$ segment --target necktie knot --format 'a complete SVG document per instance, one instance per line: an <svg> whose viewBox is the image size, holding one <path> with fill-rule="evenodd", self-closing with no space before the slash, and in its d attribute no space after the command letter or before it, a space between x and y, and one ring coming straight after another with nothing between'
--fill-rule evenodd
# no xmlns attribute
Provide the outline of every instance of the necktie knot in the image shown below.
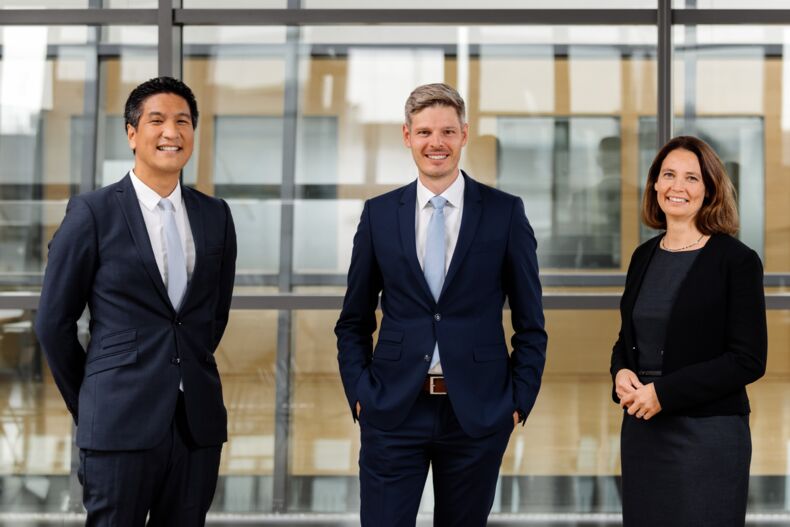
<svg viewBox="0 0 790 527"><path fill-rule="evenodd" d="M171 212L175 211L173 203L168 199L167 198L163 198L159 201L158 206L165 211Z"/></svg>
<svg viewBox="0 0 790 527"><path fill-rule="evenodd" d="M441 196L435 196L429 200L431 204L436 211L442 212L444 207L447 203L447 199Z"/></svg>

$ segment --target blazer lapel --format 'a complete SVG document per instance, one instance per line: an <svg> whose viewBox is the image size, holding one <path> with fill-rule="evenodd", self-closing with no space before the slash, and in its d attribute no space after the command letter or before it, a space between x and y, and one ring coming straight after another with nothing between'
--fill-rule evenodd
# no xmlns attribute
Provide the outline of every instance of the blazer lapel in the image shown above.
<svg viewBox="0 0 790 527"><path fill-rule="evenodd" d="M194 278L200 270L200 265L205 253L205 241L203 225L203 216L200 211L200 204L192 189L182 185L181 190L184 201L195 248L195 263L192 275L192 279L189 280L181 305L181 309L185 306L193 288Z"/></svg>
<svg viewBox="0 0 790 527"><path fill-rule="evenodd" d="M406 186L400 197L400 205L398 211L398 219L402 248L407 259L408 265L424 292L435 306L435 301L425 278L417 256L416 247L416 226L415 222L416 214L416 191L417 185L416 181Z"/></svg>
<svg viewBox="0 0 790 527"><path fill-rule="evenodd" d="M129 175L127 174L118 184L116 188L116 195L121 210L126 221L135 246L146 271L151 279L154 287L164 302L172 308L167 291L161 277L156 261L137 197Z"/></svg>
<svg viewBox="0 0 790 527"><path fill-rule="evenodd" d="M464 258L470 247L480 220L482 209L482 200L478 183L462 171L462 176L465 180L463 209L459 234L455 249L451 259L450 265L442 288L442 295L446 290L458 271Z"/></svg>

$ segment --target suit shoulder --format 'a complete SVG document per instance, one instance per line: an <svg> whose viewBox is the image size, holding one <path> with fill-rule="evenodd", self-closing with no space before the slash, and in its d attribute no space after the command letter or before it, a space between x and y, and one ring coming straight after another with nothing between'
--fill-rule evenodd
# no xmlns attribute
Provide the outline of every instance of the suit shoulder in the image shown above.
<svg viewBox="0 0 790 527"><path fill-rule="evenodd" d="M708 243L718 252L727 260L736 261L740 262L750 260L760 260L759 256L755 251L740 240L728 234L715 234Z"/></svg>
<svg viewBox="0 0 790 527"><path fill-rule="evenodd" d="M199 202L200 202L201 206L207 206L214 210L224 210L226 206L226 202L221 198L208 195L192 187L182 186L182 192L188 194Z"/></svg>
<svg viewBox="0 0 790 527"><path fill-rule="evenodd" d="M411 186L416 184L413 182L409 184L392 190L368 199L367 202L370 207L377 207L386 206L395 203L399 203L403 193L407 191Z"/></svg>
<svg viewBox="0 0 790 527"><path fill-rule="evenodd" d="M485 199L506 202L512 203L514 201L521 199L520 197L502 190L477 181L470 178L468 181L472 184L476 185L481 195Z"/></svg>

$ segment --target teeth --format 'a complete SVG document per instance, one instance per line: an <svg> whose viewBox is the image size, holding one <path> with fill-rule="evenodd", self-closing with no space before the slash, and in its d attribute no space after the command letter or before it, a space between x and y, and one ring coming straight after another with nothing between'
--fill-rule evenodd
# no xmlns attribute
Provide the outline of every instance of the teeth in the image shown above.
<svg viewBox="0 0 790 527"><path fill-rule="evenodd" d="M176 146L160 146L156 148L161 151L178 151L180 148Z"/></svg>
<svg viewBox="0 0 790 527"><path fill-rule="evenodd" d="M448 157L446 154L442 154L440 155L429 155L427 156L431 159L438 160L442 160L447 158Z"/></svg>
<svg viewBox="0 0 790 527"><path fill-rule="evenodd" d="M687 202L687 200L682 198L672 197L668 197L668 200L672 202L679 203L683 203Z"/></svg>

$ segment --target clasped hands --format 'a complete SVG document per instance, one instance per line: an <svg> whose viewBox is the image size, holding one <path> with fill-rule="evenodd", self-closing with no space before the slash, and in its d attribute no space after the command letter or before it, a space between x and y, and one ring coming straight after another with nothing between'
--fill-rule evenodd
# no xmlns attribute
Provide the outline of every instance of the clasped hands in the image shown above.
<svg viewBox="0 0 790 527"><path fill-rule="evenodd" d="M656 393L654 383L642 384L634 372L625 368L618 371L615 377L615 391L620 401L620 406L627 410L628 414L640 418L647 420L659 413L662 409Z"/></svg>

